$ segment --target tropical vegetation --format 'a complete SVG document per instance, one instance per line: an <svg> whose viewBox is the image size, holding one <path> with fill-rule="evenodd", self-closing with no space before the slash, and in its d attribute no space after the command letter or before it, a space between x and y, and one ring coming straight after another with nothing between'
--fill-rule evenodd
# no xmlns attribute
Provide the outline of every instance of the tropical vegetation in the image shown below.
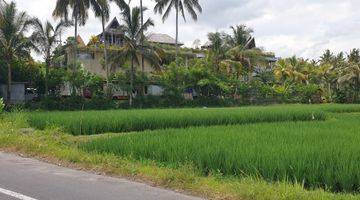
<svg viewBox="0 0 360 200"><path fill-rule="evenodd" d="M0 99L0 150L15 151L41 157L57 164L64 163L70 166L124 176L183 191L211 199L359 199L360 185L359 129L360 97L360 48L336 54L327 49L318 59L311 60L294 56L289 58L277 58L274 53L256 47L253 29L240 24L229 27L228 31L208 33L207 44L195 48L181 47L179 40L179 17L186 19L186 12L196 21L203 8L199 0L155 0L153 11L161 15L164 22L175 9L176 19L176 32L175 45L157 44L147 40L147 31L156 23L150 18L143 18L148 10L141 0L135 6L124 0L56 0L53 16L58 20L53 24L46 20L39 20L17 9L16 3L0 0L0 85L6 85L6 91ZM109 20L112 3L120 9L121 24L124 34L122 45L110 45L106 40L106 24ZM85 26L91 11L101 22L102 36L93 36L88 44L82 44L78 32L78 26ZM101 64L106 76L90 73L78 59L78 52L101 52ZM23 105L12 105L12 86L15 81L26 84L26 92L34 96ZM74 24L75 35L62 41L63 31ZM33 61L32 51L42 55L44 62ZM148 94L149 88L160 91L157 96ZM65 87L71 88L71 95L62 94ZM145 60L151 64L150 72L145 69ZM114 95L121 90L123 96ZM131 109L127 108L152 108L148 109Z"/></svg>
<svg viewBox="0 0 360 200"><path fill-rule="evenodd" d="M34 46L32 42L24 35L28 30L32 24L33 20L27 13L17 10L15 2L10 3L1 3L0 10L0 51L1 59L4 64L7 68L7 77L6 100L8 102L10 102L11 98L12 72L12 68L15 62L19 60L25 59L30 57L30 51Z"/></svg>
<svg viewBox="0 0 360 200"><path fill-rule="evenodd" d="M148 9L141 5L133 8L124 0L70 1L57 0L53 15L62 20L56 25L31 18L26 13L18 11L14 2L1 4L1 46L0 72L7 76L0 76L0 83L7 85L6 103L11 101L11 81L25 82L32 87L39 97L37 103L31 102L26 106L30 108L53 109L72 109L119 108L129 107L126 102L133 107L151 107L214 106L231 106L255 104L290 103L355 103L360 101L359 71L360 61L360 49L353 49L347 54L342 52L335 55L328 49L317 61L294 57L286 58L276 58L274 54L256 47L252 29L244 25L230 26L229 33L221 32L209 33L207 46L197 49L175 46L152 44L146 41L145 32L155 23L150 19L145 20L143 14ZM86 24L89 10L93 9L95 16L100 17L103 33L110 14L109 6L112 1L121 9L121 18L125 32L124 45L119 47L100 42L101 38L93 37L86 47L77 45L77 26ZM70 55L65 54L68 48L78 50L103 51L104 58L100 61L106 71L106 77L88 73L74 58L74 64L64 62ZM173 8L185 18L185 10L196 20L202 9L198 1L159 1L155 5L155 12L162 14L165 21ZM68 38L64 44L61 43L61 33L72 23L75 27L75 36ZM151 84L162 88L162 96L149 96L146 90ZM111 97L116 90L124 91L130 97L121 101L113 101ZM72 86L72 98L62 98L61 90L67 82ZM35 62L30 55L31 50L35 50L43 55L45 63ZM144 71L144 59L151 62L154 71L150 73ZM25 37L29 31L31 36ZM204 55L197 59L196 55ZM106 88L101 82L106 82Z"/></svg>
<svg viewBox="0 0 360 200"><path fill-rule="evenodd" d="M45 22L45 24L41 24L43 23L38 19L33 20L34 32L30 38L32 42L36 47L36 50L42 54L43 54L45 62L45 96L48 95L49 89L49 71L50 67L52 64L53 53L54 49L58 43L58 39L63 32L65 27L69 26L70 24L66 22L62 21L54 27L49 21Z"/></svg>
<svg viewBox="0 0 360 200"><path fill-rule="evenodd" d="M192 19L196 21L198 18L198 13L196 12L202 12L202 8L199 2L199 0L155 0L156 4L154 8L154 12L162 15L162 20L165 21L169 16L173 8L174 10L175 8L176 20L176 36L175 40L176 50L176 55L178 55L179 51L179 20L179 16L181 15L186 22L185 10L186 11L190 13Z"/></svg>
<svg viewBox="0 0 360 200"><path fill-rule="evenodd" d="M130 88L129 103L132 107L133 99L134 84L135 68L135 64L140 65L140 62L138 58L139 54L143 58L149 58L150 61L152 57L157 56L155 51L151 48L148 47L138 42L142 40L144 30L145 32L148 28L154 25L154 23L151 19L147 19L145 23L142 24L142 14L146 9L141 10L140 7L135 7L131 9L129 5L125 4L125 5L121 14L124 23L123 28L125 33L124 40L125 40L121 54L117 51L111 55L111 58L114 63L121 63L129 59L131 64L130 75ZM155 63L152 64L156 65Z"/></svg>

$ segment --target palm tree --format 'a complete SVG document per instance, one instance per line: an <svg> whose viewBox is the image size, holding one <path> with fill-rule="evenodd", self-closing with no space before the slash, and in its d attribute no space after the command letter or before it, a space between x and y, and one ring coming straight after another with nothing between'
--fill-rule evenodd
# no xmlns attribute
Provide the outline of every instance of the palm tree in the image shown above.
<svg viewBox="0 0 360 200"><path fill-rule="evenodd" d="M285 85L286 81L293 78L293 71L289 65L288 61L285 59L281 59L275 64L274 73L275 77L282 83Z"/></svg>
<svg viewBox="0 0 360 200"><path fill-rule="evenodd" d="M230 41L229 42L233 47L241 45L241 46L245 46L247 41L248 41L250 37L251 39L251 35L254 31L250 28L249 28L244 25L239 25L235 26L231 26L230 28L232 29L233 33L234 34L230 37Z"/></svg>
<svg viewBox="0 0 360 200"><path fill-rule="evenodd" d="M75 21L74 25L75 29L74 35L75 37L74 46L74 63L73 68L75 72L76 69L77 53L77 46L78 28L79 24L81 26L85 25L88 18L88 11L92 5L95 11L98 4L96 0L57 0L56 5L56 6L53 12L53 16L56 18L60 17L65 19L65 21L68 21L69 17L70 11L69 9L73 9L71 11L71 19Z"/></svg>
<svg viewBox="0 0 360 200"><path fill-rule="evenodd" d="M209 33L208 35L208 39L211 45L209 50L210 54L209 55L214 58L215 63L216 71L218 71L220 66L220 61L225 59L226 57L226 53L229 49L226 42L227 34L218 32L214 32L216 33Z"/></svg>
<svg viewBox="0 0 360 200"><path fill-rule="evenodd" d="M154 12L163 15L162 20L164 21L168 18L171 11L174 7L176 14L176 40L175 45L176 43L176 57L178 56L179 52L178 38L179 32L179 11L186 22L185 11L186 10L190 14L193 20L197 21L198 17L197 12L201 13L202 12L202 8L200 4L199 5L199 0L155 0L156 4L154 8Z"/></svg>
<svg viewBox="0 0 360 200"><path fill-rule="evenodd" d="M45 65L45 96L47 96L48 92L48 78L49 70L52 60L52 54L54 50L54 49L59 42L58 37L59 39L60 35L64 30L64 28L69 26L70 24L68 22L62 21L55 26L55 27L48 21L43 25L39 19L35 19L34 22L34 31L31 37L32 42L37 45L38 50L44 55Z"/></svg>
<svg viewBox="0 0 360 200"><path fill-rule="evenodd" d="M65 21L68 21L70 9L71 9L71 19L75 21L74 26L75 27L73 48L74 52L73 63L73 76L75 76L77 63L77 46L78 28L79 24L81 26L85 25L88 18L88 10L92 7L95 12L95 15L100 16L105 19L108 11L107 6L107 0L57 0L56 6L53 12L53 15L55 18L60 17L65 19ZM75 95L75 86L73 86L72 94ZM119 0L115 0L117 4Z"/></svg>
<svg viewBox="0 0 360 200"><path fill-rule="evenodd" d="M0 55L5 61L7 64L8 69L7 92L7 103L10 103L11 99L12 70L12 65L15 60L30 57L30 50L34 47L30 40L24 35L28 29L32 25L33 21L27 14L26 12L22 12L18 11L14 2L8 3L10 4L5 3L0 6L0 47L2 55Z"/></svg>
<svg viewBox="0 0 360 200"><path fill-rule="evenodd" d="M348 57L348 62L355 63L356 63L360 64L360 49L352 49L349 54Z"/></svg>
<svg viewBox="0 0 360 200"><path fill-rule="evenodd" d="M343 70L343 73L341 77L339 77L338 82L341 86L342 85L348 86L352 88L354 92L353 95L353 102L357 102L359 100L360 88L360 64L354 63L349 63L347 67Z"/></svg>
<svg viewBox="0 0 360 200"><path fill-rule="evenodd" d="M333 53L328 49L327 49L320 58L320 62L323 64L328 64L333 62L335 58Z"/></svg>
<svg viewBox="0 0 360 200"><path fill-rule="evenodd" d="M123 9L122 14L121 12L123 23L123 27L125 35L124 36L124 45L121 52L122 53L116 52L112 55L112 59L114 63L120 63L119 60L121 61L125 58L130 59L131 64L130 79L130 90L131 88L129 103L132 107L133 101L134 80L135 72L135 63L140 66L140 62L138 58L139 55L149 59L151 61L159 60L156 53L151 47L141 44L142 33L148 29L149 27L155 25L151 19L146 20L142 26L141 23L141 10L138 6L131 9L128 3ZM144 7L142 11L145 11Z"/></svg>
<svg viewBox="0 0 360 200"><path fill-rule="evenodd" d="M257 67L263 66L267 66L268 62L267 63L266 57L267 55L260 49L256 48L250 49L246 49L242 46L236 46L228 51L227 53L227 57L232 60L235 61L240 62L243 67L243 69L247 72L248 76L247 77L247 81L250 82L253 76L254 69L257 65Z"/></svg>
<svg viewBox="0 0 360 200"><path fill-rule="evenodd" d="M314 71L314 72L317 77L317 79L322 86L326 92L329 99L330 100L332 100L332 86L336 81L337 73L333 65L331 64L320 64Z"/></svg>
<svg viewBox="0 0 360 200"><path fill-rule="evenodd" d="M143 13L144 15L143 10L144 10L143 7L143 2L144 1L140 0L140 4L141 16L141 26L143 26L144 22L144 17ZM144 67L144 58L145 57L141 56L141 64L142 72L146 71L145 70ZM142 30L141 35L141 45L144 45L144 33Z"/></svg>
<svg viewBox="0 0 360 200"><path fill-rule="evenodd" d="M104 42L104 67L106 71L106 76L107 88L107 92L109 88L109 70L108 66L107 49L107 43L105 33L105 23L109 21L110 15L110 8L108 0L93 0L93 9L95 16L100 18L101 20L103 34L102 35Z"/></svg>
<svg viewBox="0 0 360 200"><path fill-rule="evenodd" d="M105 37L105 23L109 21L110 13L110 9L109 0L90 0L95 16L101 18L102 27L103 35L102 35L104 42L104 66L106 70L107 80L107 89L109 89L109 85L110 71L108 65L108 46L107 41ZM111 2L115 2L121 10L123 9L126 4L125 0L110 0Z"/></svg>

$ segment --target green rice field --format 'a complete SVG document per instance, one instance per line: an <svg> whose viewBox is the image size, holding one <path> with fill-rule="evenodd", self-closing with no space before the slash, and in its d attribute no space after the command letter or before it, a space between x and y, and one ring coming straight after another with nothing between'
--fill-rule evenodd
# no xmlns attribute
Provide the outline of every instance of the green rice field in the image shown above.
<svg viewBox="0 0 360 200"><path fill-rule="evenodd" d="M265 122L298 121L325 120L325 115L324 110L317 106L285 105L281 106L254 107L232 108L211 108L201 109L197 108L191 109L158 109L136 110L122 110L100 111L50 112L33 112L28 114L29 120L29 124L34 127L42 130L48 126L59 126L63 128L68 132L74 135L88 135L112 132L125 132L151 130L169 128L184 128L192 126L201 126L224 125L241 124Z"/></svg>
<svg viewBox="0 0 360 200"><path fill-rule="evenodd" d="M359 192L360 186L360 114L342 114L327 121L298 122L265 123L242 125L207 127L197 127L182 129L174 129L151 131L146 131L141 133L110 137L103 137L79 146L88 151L93 151L103 153L109 153L141 160L147 159L174 166L192 163L204 176L214 172L229 176L245 177L250 176L259 177L269 181L286 181L303 184L307 188L316 188L320 187L335 192Z"/></svg>
<svg viewBox="0 0 360 200"><path fill-rule="evenodd" d="M113 111L55 112L37 112L27 113L30 125L43 130L48 126L59 126L73 135L88 135L93 134L131 132L127 134L107 134L89 138L79 144L79 149L90 152L115 155L121 157L147 162L155 162L162 166L175 168L190 164L203 176L214 174L224 177L240 178L251 177L263 179L269 182L285 182L301 184L308 189L322 188L332 192L345 192L356 193L360 192L360 105L278 105L274 106L233 108L182 109L117 110Z"/></svg>

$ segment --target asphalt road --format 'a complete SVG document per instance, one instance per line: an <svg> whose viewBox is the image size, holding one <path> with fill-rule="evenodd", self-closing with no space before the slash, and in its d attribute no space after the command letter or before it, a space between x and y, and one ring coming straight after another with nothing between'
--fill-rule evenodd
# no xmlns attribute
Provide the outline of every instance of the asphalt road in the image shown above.
<svg viewBox="0 0 360 200"><path fill-rule="evenodd" d="M81 171L61 167L49 164L32 159L24 158L14 155L0 152L0 200L90 200L200 200L200 198L192 197L181 194L168 190L152 187L142 183L133 182L125 179L121 179L97 175Z"/></svg>

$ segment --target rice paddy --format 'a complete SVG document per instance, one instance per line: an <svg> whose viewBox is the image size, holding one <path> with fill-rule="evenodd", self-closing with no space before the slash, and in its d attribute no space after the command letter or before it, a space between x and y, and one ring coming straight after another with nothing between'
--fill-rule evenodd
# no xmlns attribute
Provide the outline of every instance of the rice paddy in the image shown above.
<svg viewBox="0 0 360 200"><path fill-rule="evenodd" d="M138 110L100 111L72 112L38 112L28 113L29 123L34 127L43 129L49 126L60 126L73 135L130 132L130 134L120 134L102 135L92 138L80 143L78 147L85 151L106 154L148 162L155 162L162 166L177 168L186 165L191 165L203 176L215 174L225 177L239 178L252 177L263 179L269 182L286 182L302 184L307 189L323 188L328 191L358 193L360 188L360 105L279 105L277 106L232 108L186 109L160 109Z"/></svg>
<svg viewBox="0 0 360 200"><path fill-rule="evenodd" d="M307 188L323 188L335 192L360 192L360 114L342 114L340 119L332 119L328 121L267 123L229 126L203 127L195 127L184 129L174 129L151 131L112 137L103 137L81 145L80 147L88 151L93 151L103 153L109 153L141 160L148 159L172 166L192 163L203 175L218 173L229 176L245 177L249 176L262 178L269 181L286 181L303 184Z"/></svg>
<svg viewBox="0 0 360 200"><path fill-rule="evenodd" d="M189 109L159 109L137 110L92 111L58 112L32 112L28 114L29 120L29 124L33 127L40 129L44 129L48 126L59 126L63 128L68 132L74 135L88 135L105 133L110 132L116 133L121 132L139 131L160 129L169 128L184 128L192 126L201 126L224 125L241 124L265 122L296 121L325 120L325 113L317 106L284 105L282 106L252 107L236 108L219 108Z"/></svg>

